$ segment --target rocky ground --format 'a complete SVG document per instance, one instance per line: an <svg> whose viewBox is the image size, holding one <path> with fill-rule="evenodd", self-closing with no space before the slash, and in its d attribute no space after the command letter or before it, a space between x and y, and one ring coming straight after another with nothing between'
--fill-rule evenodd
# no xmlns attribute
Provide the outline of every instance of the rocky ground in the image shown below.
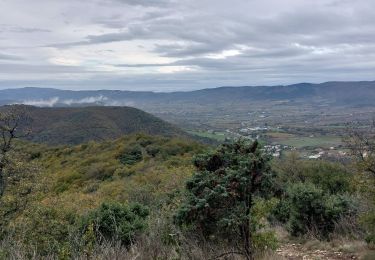
<svg viewBox="0 0 375 260"><path fill-rule="evenodd" d="M340 260L359 259L359 256L357 254L340 252L340 251L331 250L311 249L307 249L300 244L286 244L281 246L277 251L277 255L289 260Z"/></svg>

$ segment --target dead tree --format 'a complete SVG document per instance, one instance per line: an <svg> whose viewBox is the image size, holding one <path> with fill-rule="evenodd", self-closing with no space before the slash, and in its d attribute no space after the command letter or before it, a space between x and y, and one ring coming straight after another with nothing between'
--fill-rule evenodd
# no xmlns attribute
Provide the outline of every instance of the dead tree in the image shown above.
<svg viewBox="0 0 375 260"><path fill-rule="evenodd" d="M373 120L371 124L367 127L363 127L357 124L350 125L347 129L347 136L343 139L348 149L350 150L351 154L356 160L361 169L371 174L375 177L375 120Z"/></svg>
<svg viewBox="0 0 375 260"><path fill-rule="evenodd" d="M30 127L31 119L27 112L27 107L19 105L11 105L13 106L2 107L0 110L0 199L3 195L6 187L5 169L9 161L8 155L13 149L14 140L19 138L26 137L30 132Z"/></svg>

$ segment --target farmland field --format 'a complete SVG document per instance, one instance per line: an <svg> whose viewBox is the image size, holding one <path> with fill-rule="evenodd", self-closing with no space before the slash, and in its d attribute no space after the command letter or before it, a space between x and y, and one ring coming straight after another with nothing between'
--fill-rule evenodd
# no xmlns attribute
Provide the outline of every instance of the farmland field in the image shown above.
<svg viewBox="0 0 375 260"><path fill-rule="evenodd" d="M215 132L213 133L205 131L186 131L189 133L193 135L195 135L201 137L213 139L220 142L225 141L226 137L225 133L221 132Z"/></svg>
<svg viewBox="0 0 375 260"><path fill-rule="evenodd" d="M279 139L278 142L285 145L292 146L297 148L310 147L321 147L325 148L333 146L337 146L341 144L342 142L341 138L336 136L327 136L307 137L300 137L296 136L294 137L282 139Z"/></svg>

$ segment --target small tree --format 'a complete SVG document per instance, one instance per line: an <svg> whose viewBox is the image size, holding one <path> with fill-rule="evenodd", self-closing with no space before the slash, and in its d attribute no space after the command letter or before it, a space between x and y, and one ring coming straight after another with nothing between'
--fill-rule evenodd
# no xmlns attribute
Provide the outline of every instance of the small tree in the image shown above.
<svg viewBox="0 0 375 260"><path fill-rule="evenodd" d="M263 176L269 171L268 162L268 158L259 148L258 142L250 143L244 140L240 140L232 144L224 144L216 152L200 155L195 158L194 163L198 171L193 176L186 186L187 192L187 201L181 208L176 217L177 221L181 224L191 224L198 230L202 232L204 236L209 237L214 235L224 238L225 240L233 238L233 240L241 239L240 244L239 253L245 255L247 259L253 259L254 254L252 244L252 233L254 229L252 225L251 211L254 203L254 197L261 189Z"/></svg>
<svg viewBox="0 0 375 260"><path fill-rule="evenodd" d="M12 106L4 107L0 112L0 198L4 193L6 185L5 176L5 168L9 161L7 155L12 151L13 147L13 141L18 138L26 136L30 131L27 127L30 123L30 118L27 114L25 106L16 105Z"/></svg>
<svg viewBox="0 0 375 260"><path fill-rule="evenodd" d="M368 202L367 208L361 219L366 228L367 234L366 240L371 244L375 244L375 189L373 188L375 184L375 121L374 119L368 127L360 127L354 124L348 127L347 136L343 139L350 150L356 161L358 170L361 173L366 173L360 175L361 181L361 189L364 193L364 201Z"/></svg>
<svg viewBox="0 0 375 260"><path fill-rule="evenodd" d="M357 161L358 165L360 169L372 174L375 178L375 119L368 127L364 128L354 124L347 128L347 136L343 139L349 149L351 153Z"/></svg>

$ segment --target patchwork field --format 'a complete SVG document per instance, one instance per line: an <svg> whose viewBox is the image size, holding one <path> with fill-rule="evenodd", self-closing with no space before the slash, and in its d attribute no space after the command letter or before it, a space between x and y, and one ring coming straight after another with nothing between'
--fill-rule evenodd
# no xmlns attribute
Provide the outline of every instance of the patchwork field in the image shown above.
<svg viewBox="0 0 375 260"><path fill-rule="evenodd" d="M273 143L276 143L290 146L298 148L313 147L320 147L324 148L335 147L342 145L342 138L338 136L311 136L305 137L297 136L292 134L284 133L269 133L267 135Z"/></svg>

